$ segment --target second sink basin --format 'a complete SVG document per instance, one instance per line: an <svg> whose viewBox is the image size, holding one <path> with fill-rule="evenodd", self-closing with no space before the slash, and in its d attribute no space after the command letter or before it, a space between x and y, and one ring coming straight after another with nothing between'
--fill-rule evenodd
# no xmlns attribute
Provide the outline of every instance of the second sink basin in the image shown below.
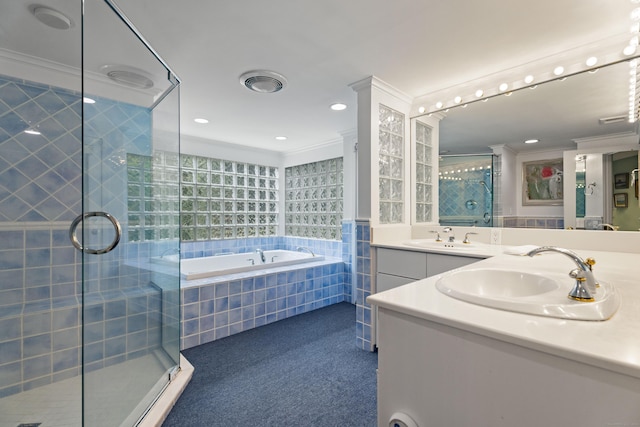
<svg viewBox="0 0 640 427"><path fill-rule="evenodd" d="M580 320L606 320L612 316L618 308L620 301L618 294L612 286L602 283L594 296L595 302L580 302L569 299L567 295L572 285L572 279L567 276L545 276L536 273L505 269L491 268L471 269L455 271L443 276L435 283L439 291L453 298L480 305L511 311L544 316Z"/></svg>

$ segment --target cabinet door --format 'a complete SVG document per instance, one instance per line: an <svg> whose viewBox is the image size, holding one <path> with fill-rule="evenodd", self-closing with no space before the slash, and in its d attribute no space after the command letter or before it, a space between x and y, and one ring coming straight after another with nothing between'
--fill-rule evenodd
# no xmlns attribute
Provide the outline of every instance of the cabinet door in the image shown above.
<svg viewBox="0 0 640 427"><path fill-rule="evenodd" d="M427 277L429 277L446 272L450 270L464 266L482 260L479 258L468 257L453 255L445 255L433 253L429 253L427 257Z"/></svg>

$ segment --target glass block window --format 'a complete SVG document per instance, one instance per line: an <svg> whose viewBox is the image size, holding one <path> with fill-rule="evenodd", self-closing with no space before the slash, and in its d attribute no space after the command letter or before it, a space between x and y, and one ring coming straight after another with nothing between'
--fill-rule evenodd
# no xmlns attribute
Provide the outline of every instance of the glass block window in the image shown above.
<svg viewBox="0 0 640 427"><path fill-rule="evenodd" d="M179 159L177 153L156 151L152 157L134 154L127 154L127 173L128 241L141 241L163 239L179 239L179 198L180 193L179 182Z"/></svg>
<svg viewBox="0 0 640 427"><path fill-rule="evenodd" d="M181 218L182 222L181 237L182 241L196 241L253 237L264 237L277 235L278 221L278 167L253 164L189 155L181 155Z"/></svg>
<svg viewBox="0 0 640 427"><path fill-rule="evenodd" d="M418 121L416 123L415 150L415 169L416 201L415 205L416 213L416 223L428 222L432 221L432 196L433 192L432 181L432 128Z"/></svg>
<svg viewBox="0 0 640 427"><path fill-rule="evenodd" d="M336 240L342 240L343 196L343 158L335 158L328 160L289 167L285 169L285 203L286 207L285 220L285 235L312 238L320 238Z"/></svg>
<svg viewBox="0 0 640 427"><path fill-rule="evenodd" d="M404 124L405 120L404 115L383 105L379 105L379 220L381 224L402 223L404 210Z"/></svg>
<svg viewBox="0 0 640 427"><path fill-rule="evenodd" d="M127 154L128 192L128 206L129 216L128 229L130 241L152 240L156 234L160 238L180 238L184 241L197 241L251 237L264 237L277 235L278 221L278 167L243 163L190 155L180 155L158 151L152 157ZM182 226L178 237L178 225Z"/></svg>

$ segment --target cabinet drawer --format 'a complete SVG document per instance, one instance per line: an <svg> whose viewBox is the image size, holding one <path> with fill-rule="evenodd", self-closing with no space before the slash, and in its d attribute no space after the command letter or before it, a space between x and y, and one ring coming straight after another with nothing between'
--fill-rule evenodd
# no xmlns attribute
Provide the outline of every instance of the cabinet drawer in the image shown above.
<svg viewBox="0 0 640 427"><path fill-rule="evenodd" d="M401 286L408 283L415 281L415 279L411 278L385 274L386 273L378 273L376 276L376 292L381 292Z"/></svg>
<svg viewBox="0 0 640 427"><path fill-rule="evenodd" d="M427 254L422 252L417 252L401 250L397 250L384 248L377 248L377 271L383 273L415 279L422 279L427 277Z"/></svg>
<svg viewBox="0 0 640 427"><path fill-rule="evenodd" d="M478 258L460 256L446 255L433 253L429 253L427 259L427 267L428 277L430 277L457 268L482 260Z"/></svg>

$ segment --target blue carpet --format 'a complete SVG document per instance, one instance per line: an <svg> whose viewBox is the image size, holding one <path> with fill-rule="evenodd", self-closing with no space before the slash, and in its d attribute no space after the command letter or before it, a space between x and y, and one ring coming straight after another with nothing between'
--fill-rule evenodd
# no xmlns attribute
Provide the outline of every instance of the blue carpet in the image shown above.
<svg viewBox="0 0 640 427"><path fill-rule="evenodd" d="M377 354L358 349L355 342L355 306L348 303L340 303L273 323L207 344L185 350L183 354L195 368L193 378L169 415L162 427L219 426L259 427L264 426L319 426L375 427L376 423L376 380Z"/></svg>

